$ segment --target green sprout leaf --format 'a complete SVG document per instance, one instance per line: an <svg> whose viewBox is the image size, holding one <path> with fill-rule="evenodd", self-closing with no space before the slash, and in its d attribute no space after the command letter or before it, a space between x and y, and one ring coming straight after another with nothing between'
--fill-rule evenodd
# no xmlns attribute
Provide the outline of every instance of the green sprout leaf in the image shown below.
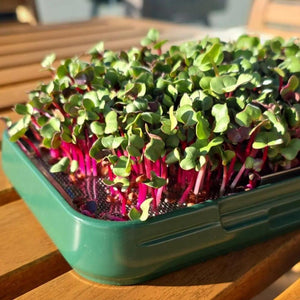
<svg viewBox="0 0 300 300"><path fill-rule="evenodd" d="M43 61L41 62L41 66L44 68L49 69L51 68L54 61L55 61L56 57L55 53L53 53L45 57Z"/></svg>
<svg viewBox="0 0 300 300"><path fill-rule="evenodd" d="M142 221L146 221L148 219L149 215L149 213L150 205L153 200L153 198L149 198L145 200L144 200L140 207L140 208L142 212L141 217L140 215L140 220Z"/></svg>
<svg viewBox="0 0 300 300"><path fill-rule="evenodd" d="M134 207L133 207L129 210L128 217L131 218L129 219L133 221L136 220L140 220L141 215L142 215L141 211Z"/></svg>
<svg viewBox="0 0 300 300"><path fill-rule="evenodd" d="M66 171L70 163L70 161L68 157L64 157L62 158L55 164L50 168L50 171L51 173L64 172Z"/></svg>
<svg viewBox="0 0 300 300"><path fill-rule="evenodd" d="M112 170L116 176L126 177L130 175L131 169L131 162L130 157L122 156L120 156L117 161L115 165L113 166Z"/></svg>
<svg viewBox="0 0 300 300"><path fill-rule="evenodd" d="M299 85L299 80L297 76L293 75L289 78L287 85L285 86L281 89L280 93L283 99L287 99L289 95L297 89Z"/></svg>
<svg viewBox="0 0 300 300"><path fill-rule="evenodd" d="M253 148L256 149L262 149L266 147L267 146L271 146L280 145L284 142L281 135L280 135L276 132L259 132L256 136L253 144Z"/></svg>
<svg viewBox="0 0 300 300"><path fill-rule="evenodd" d="M102 151L104 148L103 144L102 146L101 138L100 138L96 140L92 145L89 152L89 155L97 161L100 161L103 157L103 153Z"/></svg>
<svg viewBox="0 0 300 300"><path fill-rule="evenodd" d="M101 140L101 142L104 148L109 149L116 149L121 145L124 140L124 138L122 137L116 137L111 135L109 136L103 137Z"/></svg>
<svg viewBox="0 0 300 300"><path fill-rule="evenodd" d="M95 121L93 122L92 122L90 126L92 133L93 133L98 136L102 136L104 134L105 128L105 124L103 123L97 122L99 121Z"/></svg>
<svg viewBox="0 0 300 300"><path fill-rule="evenodd" d="M196 127L196 134L198 138L198 139L203 140L201 139L206 139L210 136L210 132L211 133L209 124L208 120L204 117L203 116L201 112L198 112L197 115L197 119L198 121Z"/></svg>
<svg viewBox="0 0 300 300"><path fill-rule="evenodd" d="M132 220L136 220L145 221L148 219L149 215L149 211L151 203L153 200L153 198L149 198L145 200L144 201L140 206L140 210L134 207L131 208L128 215L131 221Z"/></svg>
<svg viewBox="0 0 300 300"><path fill-rule="evenodd" d="M159 37L159 31L157 29L151 28L148 32L146 37L141 40L141 45L143 46L147 46L158 41Z"/></svg>
<svg viewBox="0 0 300 300"><path fill-rule="evenodd" d="M212 63L216 63L216 64L221 62L222 58L222 45L219 43L215 43L209 48L205 54L202 59L202 64Z"/></svg>
<svg viewBox="0 0 300 300"><path fill-rule="evenodd" d="M181 156L180 157L180 152L178 148L173 149L171 152L169 152L166 158L166 162L167 164L171 164L179 161Z"/></svg>
<svg viewBox="0 0 300 300"><path fill-rule="evenodd" d="M144 151L145 157L154 162L158 160L162 155L164 152L165 144L162 140L154 138L151 138L149 143L146 144L145 153Z"/></svg>
<svg viewBox="0 0 300 300"><path fill-rule="evenodd" d="M174 106L172 105L169 109L170 125L170 129L171 131L175 129L177 125L177 120L174 114Z"/></svg>
<svg viewBox="0 0 300 300"><path fill-rule="evenodd" d="M180 107L179 107L176 112L176 118L178 121L182 123L186 126L192 126L196 124L197 122L196 114L191 105L184 105Z"/></svg>
<svg viewBox="0 0 300 300"><path fill-rule="evenodd" d="M194 147L187 147L184 152L185 152L184 158L180 161L180 167L185 170L190 170L196 167L196 160L198 153L199 155L199 150Z"/></svg>
<svg viewBox="0 0 300 300"><path fill-rule="evenodd" d="M244 126L249 127L252 123L252 122L257 120L259 119L261 115L261 111L260 108L255 106L251 104L247 104L244 110L236 114L235 119L237 123L241 126Z"/></svg>
<svg viewBox="0 0 300 300"><path fill-rule="evenodd" d="M73 173L77 171L79 165L77 160L72 160L70 166L70 172Z"/></svg>
<svg viewBox="0 0 300 300"><path fill-rule="evenodd" d="M110 111L105 117L105 124L106 122L105 130L105 134L110 134L116 132L118 129L118 124L117 113L114 111Z"/></svg>
<svg viewBox="0 0 300 300"><path fill-rule="evenodd" d="M145 184L148 186L155 188L159 188L165 185L166 183L166 179L163 178L156 175L157 174L153 171L151 171L151 178L144 181L144 185Z"/></svg>
<svg viewBox="0 0 300 300"><path fill-rule="evenodd" d="M28 129L30 123L30 119L31 119L29 115L25 115L25 116L9 128L8 133L10 137L10 141L15 142L22 137L23 137Z"/></svg>
<svg viewBox="0 0 300 300"><path fill-rule="evenodd" d="M33 107L29 104L16 104L15 107L15 111L19 114L24 115L28 115L26 114L32 115L33 113Z"/></svg>
<svg viewBox="0 0 300 300"><path fill-rule="evenodd" d="M90 54L99 54L103 52L104 50L104 44L102 41L98 43L94 46L87 52Z"/></svg>
<svg viewBox="0 0 300 300"><path fill-rule="evenodd" d="M296 138L293 138L288 145L280 150L281 154L288 160L292 160L295 159L300 150L300 139Z"/></svg>
<svg viewBox="0 0 300 300"><path fill-rule="evenodd" d="M222 104L215 104L212 109L212 114L215 118L216 123L215 127L213 131L217 133L221 133L226 131L228 127L230 120L228 113L228 109L226 103Z"/></svg>

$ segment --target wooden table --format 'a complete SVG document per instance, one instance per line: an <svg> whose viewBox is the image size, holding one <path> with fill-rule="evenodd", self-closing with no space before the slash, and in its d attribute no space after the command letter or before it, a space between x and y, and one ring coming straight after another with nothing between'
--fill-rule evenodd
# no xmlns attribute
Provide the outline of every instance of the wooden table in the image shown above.
<svg viewBox="0 0 300 300"><path fill-rule="evenodd" d="M120 287L97 284L78 277L62 257L54 245L8 181L0 168L0 299L11 299L19 296L22 299L170 299L249 299L265 288L300 260L300 230L273 239L178 271L140 285ZM156 27L162 32L162 38L167 38L172 42L193 37L200 34L200 29L146 20L141 21L125 19L105 18L82 23L32 27L21 25L0 26L0 116L7 115L16 121L17 115L10 109L15 103L27 101L26 92L35 87L38 81L47 80L48 73L41 72L39 63L46 54L56 52L58 59L74 55L80 55L99 40L104 40L107 48L122 49L138 44L150 27Z"/></svg>

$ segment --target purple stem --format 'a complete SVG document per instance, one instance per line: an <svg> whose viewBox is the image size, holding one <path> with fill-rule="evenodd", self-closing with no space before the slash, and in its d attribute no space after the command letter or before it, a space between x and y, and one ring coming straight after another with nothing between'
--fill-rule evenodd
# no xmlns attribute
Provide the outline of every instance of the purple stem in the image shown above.
<svg viewBox="0 0 300 300"><path fill-rule="evenodd" d="M167 157L163 157L161 160L161 177L165 179L167 178L167 166L165 162L166 158ZM159 206L161 201L162 194L165 188L165 186L161 186L157 191L156 198L156 206L155 208Z"/></svg>
<svg viewBox="0 0 300 300"><path fill-rule="evenodd" d="M112 181L114 180L114 175L112 171L110 166L108 166L108 172L109 180ZM115 191L113 187L111 185L110 190L112 196L115 195Z"/></svg>
<svg viewBox="0 0 300 300"><path fill-rule="evenodd" d="M194 193L196 196L199 192L199 191L203 189L204 178L206 169L206 164L204 164L201 168L199 172L198 173L194 188Z"/></svg>
<svg viewBox="0 0 300 300"><path fill-rule="evenodd" d="M246 168L246 161L245 161L242 166L238 173L234 179L231 185L230 186L231 189L234 189L236 186L238 182L241 178ZM255 156L258 150L256 149L252 149L250 156L253 157Z"/></svg>
<svg viewBox="0 0 300 300"><path fill-rule="evenodd" d="M138 198L137 205L137 209L140 209L140 205L145 201L147 194L147 186L145 184L141 183L139 183L138 186L139 193Z"/></svg>
<svg viewBox="0 0 300 300"><path fill-rule="evenodd" d="M223 165L223 177L221 186L220 191L220 196L224 196L222 195L224 194L227 181L228 176L228 172L227 167L226 165Z"/></svg>
<svg viewBox="0 0 300 300"><path fill-rule="evenodd" d="M60 155L60 151L57 149L55 149L51 148L50 150L50 154L52 158L57 159L58 159Z"/></svg>
<svg viewBox="0 0 300 300"><path fill-rule="evenodd" d="M86 179L86 183L87 189L89 200L93 200L94 196L93 198L93 193L91 187L91 177L87 177Z"/></svg>
<svg viewBox="0 0 300 300"><path fill-rule="evenodd" d="M178 182L179 186L182 186L183 182L182 181L182 176L183 178L182 174L182 170L178 165L177 172L177 184Z"/></svg>
<svg viewBox="0 0 300 300"><path fill-rule="evenodd" d="M186 200L186 199L188 196L194 185L196 177L196 173L192 173L192 178L190 178L190 181L187 187L181 197L179 201L179 204L183 204Z"/></svg>
<svg viewBox="0 0 300 300"><path fill-rule="evenodd" d="M147 178L151 178L151 175L152 165L151 161L144 157L144 165Z"/></svg>
<svg viewBox="0 0 300 300"><path fill-rule="evenodd" d="M74 146L75 149L79 159L78 160L79 166L80 172L81 170L82 175L86 175L85 166L85 164L83 154L78 147Z"/></svg>
<svg viewBox="0 0 300 300"><path fill-rule="evenodd" d="M120 201L121 199L122 205L121 212L124 217L126 214L126 199L121 191L117 190L117 192L119 195Z"/></svg>
<svg viewBox="0 0 300 300"><path fill-rule="evenodd" d="M95 178L98 174L97 167L97 161L96 160L92 158L91 160L92 162L92 173Z"/></svg>
<svg viewBox="0 0 300 300"><path fill-rule="evenodd" d="M131 158L135 161L135 164L132 165L132 169L136 176L140 175L139 172L139 167L136 159L135 158Z"/></svg>
<svg viewBox="0 0 300 300"><path fill-rule="evenodd" d="M25 141L33 150L35 153L37 157L41 157L41 156L40 152L31 140L26 137L22 137L21 139Z"/></svg>
<svg viewBox="0 0 300 300"><path fill-rule="evenodd" d="M24 143L21 143L18 139L17 143L23 152L27 155L29 154L27 149L26 148L23 144Z"/></svg>
<svg viewBox="0 0 300 300"><path fill-rule="evenodd" d="M229 166L227 174L227 180L226 185L228 182L231 178L234 172L234 168L237 157L237 155L235 155L232 159Z"/></svg>
<svg viewBox="0 0 300 300"><path fill-rule="evenodd" d="M97 185L97 178L93 177L95 178L92 178L93 182L92 180L93 184L93 188L94 200L98 200L99 196L98 198L97 188L96 183Z"/></svg>

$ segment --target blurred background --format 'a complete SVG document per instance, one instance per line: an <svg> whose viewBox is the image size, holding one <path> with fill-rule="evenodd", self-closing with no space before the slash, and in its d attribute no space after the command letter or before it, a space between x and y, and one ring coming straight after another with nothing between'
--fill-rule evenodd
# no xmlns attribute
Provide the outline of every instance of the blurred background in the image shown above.
<svg viewBox="0 0 300 300"><path fill-rule="evenodd" d="M0 21L16 21L25 22L33 24L39 23L44 24L83 21L94 17L111 15L128 16L140 18L149 18L169 21L179 23L185 23L198 25L215 28L227 28L239 26L245 26L247 23L252 2L252 0L208 0L187 0L183 1L165 0L50 0L0 0Z"/></svg>
<svg viewBox="0 0 300 300"><path fill-rule="evenodd" d="M123 16L137 18L146 18L192 25L196 27L202 28L204 32L214 31L219 36L224 39L224 33L231 37L246 31L249 20L251 9L253 4L253 0L188 0L181 1L171 0L49 0L0 0L0 27L5 26L10 23L25 23L33 25L42 24L49 24L66 23L86 21L94 18L106 16ZM272 299L298 278L300 273L300 263L289 272L276 281L271 287L255 298L255 300L261 300ZM294 16L284 16L290 19L293 19L299 36L300 22L296 11ZM281 2L293 2L299 4L300 0L281 0ZM280 23L284 23L280 18ZM287 25L283 25L288 29Z"/></svg>

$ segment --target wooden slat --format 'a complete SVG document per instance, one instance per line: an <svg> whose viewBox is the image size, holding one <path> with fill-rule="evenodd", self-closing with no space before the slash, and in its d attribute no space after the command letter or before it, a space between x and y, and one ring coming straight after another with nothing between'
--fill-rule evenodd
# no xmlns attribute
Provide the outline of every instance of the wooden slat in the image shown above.
<svg viewBox="0 0 300 300"><path fill-rule="evenodd" d="M300 279L299 279L289 287L282 293L277 297L276 296L275 300L299 300L300 298Z"/></svg>
<svg viewBox="0 0 300 300"><path fill-rule="evenodd" d="M0 3L0 11L1 13L6 12L14 12L18 4L18 1L16 0L2 0Z"/></svg>
<svg viewBox="0 0 300 300"><path fill-rule="evenodd" d="M272 35L281 36L285 38L296 37L300 37L300 17L299 19L300 11L300 2L287 0L287 1L261 0L254 0L250 14L248 25L248 30L252 33L263 34L267 34Z"/></svg>
<svg viewBox="0 0 300 300"><path fill-rule="evenodd" d="M287 24L290 26L300 26L300 5L299 1L293 1L285 0L284 2L280 2L274 1L269 4L265 13L265 22L269 23L278 24Z"/></svg>
<svg viewBox="0 0 300 300"><path fill-rule="evenodd" d="M11 184L5 175L2 169L2 163L1 150L0 152L0 206L12 200L16 200L18 196L17 195L12 188ZM4 111L0 112L0 117L6 116L11 118L14 122L15 121L20 118L19 117L16 113L10 110L6 110L8 111ZM2 136L3 132L6 128L5 122L1 121L0 122L0 141L2 140Z"/></svg>
<svg viewBox="0 0 300 300"><path fill-rule="evenodd" d="M2 168L2 156L0 151L0 196L2 191L3 193L3 194L7 192L7 190L11 189L12 187L11 183L9 181L5 175ZM4 200L0 200L0 204L2 201Z"/></svg>
<svg viewBox="0 0 300 300"><path fill-rule="evenodd" d="M17 200L21 198L20 197L13 187L10 188L5 190L1 190L0 193L0 206L2 206ZM1 170L0 172L1 174Z"/></svg>
<svg viewBox="0 0 300 300"><path fill-rule="evenodd" d="M0 28L0 33L1 37L6 36L15 35L16 39L21 38L22 35L25 35L37 32L43 32L48 31L55 30L59 31L59 29L63 30L69 28L73 28L79 26L83 27L87 26L88 27L92 25L90 24L96 23L100 23L104 25L102 26L106 26L110 23L110 19L102 18L100 19L96 18L91 20L87 21L58 24L41 25L35 26L31 26L27 24L13 23L15 24L4 23Z"/></svg>
<svg viewBox="0 0 300 300"><path fill-rule="evenodd" d="M0 90L0 109L10 107L17 103L22 103L28 100L26 93L35 88L37 84L36 81L30 81L32 82L28 82L16 84L5 87L1 87Z"/></svg>
<svg viewBox="0 0 300 300"><path fill-rule="evenodd" d="M11 119L13 123L14 122L15 122L21 118L21 116L19 115L11 109L9 109L0 112L0 117L7 117ZM2 139L2 135L4 131L6 128L6 124L4 122L0 121L0 142ZM0 183L0 188L1 186L1 181ZM1 191L1 187L0 189Z"/></svg>
<svg viewBox="0 0 300 300"><path fill-rule="evenodd" d="M232 300L239 299L243 300L250 299L285 272L300 258L300 230L288 234L260 244L255 245L243 250L234 252L184 269L164 276L160 278L135 286L110 286L93 283L78 277L73 271L68 272L57 278L25 294L17 299L93 299L101 297L101 299L122 299L126 300L145 299L188 299L186 300L211 299L220 300L228 299Z"/></svg>
<svg viewBox="0 0 300 300"><path fill-rule="evenodd" d="M40 63L35 63L27 65L6 68L4 69L0 69L0 86L4 85L15 84L13 83L24 82L34 80L38 80L47 78L51 77L49 73L41 70L41 68ZM172 40L177 40L174 38L183 38L185 37L183 32L182 31L180 35L176 35L176 37L173 36ZM110 39L106 38L108 39L103 39L105 42L105 46L108 47L109 45L108 40ZM122 45L122 40L118 39L120 41L119 46L120 48ZM88 59L88 57L83 57L83 59ZM171 34L174 35L174 33ZM165 36L167 36L166 33ZM187 37L189 36L188 34Z"/></svg>
<svg viewBox="0 0 300 300"><path fill-rule="evenodd" d="M252 6L248 22L248 28L251 30L260 30L263 28L264 24L264 14L269 0L254 0Z"/></svg>
<svg viewBox="0 0 300 300"><path fill-rule="evenodd" d="M12 299L69 270L69 266L62 257L39 224L25 205L23 201L19 200L0 207L0 265L0 299Z"/></svg>
<svg viewBox="0 0 300 300"><path fill-rule="evenodd" d="M0 87L0 109L3 108L13 106L14 104L27 101L27 97L26 93L35 88L37 84L37 79L42 80L48 80L48 74L44 72L40 72L39 64L32 63L29 67L25 66L9 67L10 68L0 70L0 83L7 85ZM105 41L106 48L114 50L125 49L129 48L133 46L138 46L142 37L146 33L146 29L143 34L141 30L141 34L134 37L108 41ZM198 29L190 28L189 34L186 33L185 28L182 28L175 31L171 30L165 30L162 34L162 39L168 38L171 44L178 40L192 38ZM27 62L30 61L40 61L49 51L44 50L37 52L32 52L28 54L6 56L14 66L17 62L22 63L23 59ZM59 49L55 51L58 57L69 57L76 53L83 53L91 46L95 44L93 43L90 45L82 45L75 47L68 47ZM0 59L0 62L6 63L3 55ZM83 55L84 60L88 58ZM13 62L10 58L14 57Z"/></svg>
<svg viewBox="0 0 300 300"><path fill-rule="evenodd" d="M0 206L1 206L16 200L20 198L16 191L13 188L11 184L5 175L2 168L2 163L1 150L0 152ZM15 121L20 118L16 113L10 110L6 111L4 111L0 112L0 117L5 116L10 117L12 121ZM1 143L3 131L7 128L6 127L5 123L0 121L0 141Z"/></svg>
<svg viewBox="0 0 300 300"><path fill-rule="evenodd" d="M5 85L14 84L20 82L24 82L28 81L45 79L50 77L49 73L41 70L40 63L27 64L27 65L11 67L3 69L0 69L0 86ZM167 34L163 35L174 41L180 38L184 39L189 37L192 38L191 34L187 35L186 36L182 30L174 36L174 31ZM110 37L108 36L102 36L100 38L105 41L105 48L110 46L109 40L113 40L111 39L115 37L109 33ZM118 38L119 44L115 49L119 49L117 47L122 47L122 40ZM95 39L95 43L100 40L100 39L96 40ZM83 57L83 59L88 59L88 57ZM122 39L125 37L122 35ZM0 47L0 49L4 47ZM88 48L84 49L87 50ZM47 52L50 53L51 51Z"/></svg>
<svg viewBox="0 0 300 300"><path fill-rule="evenodd" d="M13 67L35 63L40 61L48 54L55 51L57 58L64 58L75 55L80 55L84 53L97 42L102 39L100 35L98 39L93 36L94 39L87 42L83 44L76 44L72 46L66 46L57 48L55 46L47 49L37 50L26 53L11 54L5 55L0 56L0 68L4 68ZM111 38L103 39L106 43L106 48L114 50L126 49L131 47L140 45L140 41L142 37L144 37L148 30L148 27L141 28L137 27L137 29L131 31L131 34L123 35L118 39L117 38L110 40ZM161 36L163 40L165 38L171 40L182 39L183 37L187 38L189 35L192 39L193 33L197 32L197 29L191 27L188 36L185 29L186 28L177 29L175 26L174 29L163 30Z"/></svg>
<svg viewBox="0 0 300 300"><path fill-rule="evenodd" d="M131 27L132 29L140 27L141 28L149 28L153 26L158 29L175 27L175 25L170 23L143 19L142 21L125 18L118 18L111 17L107 18L102 18L96 19L86 22L78 22L66 24L52 25L41 25L28 28L28 26L20 27L19 32L6 28L0 27L0 45L11 44L33 41L38 41L42 39L53 39L62 37L83 35L97 32L99 33L107 31L114 31L121 26L125 28ZM47 34L45 37L45 31Z"/></svg>
<svg viewBox="0 0 300 300"><path fill-rule="evenodd" d="M141 31L139 28L134 29L129 26L116 26L110 30L102 30L102 32L96 29L97 27L90 32L85 32L85 34L77 34L73 36L69 36L67 35L50 39L41 39L37 41L32 42L26 42L3 45L0 48L0 55L9 55L29 52L47 49L48 53L53 50L51 49L56 49L74 45L74 46L89 43L95 43L101 40L111 40L118 39L121 34L122 38L123 38L141 34ZM142 31L143 35L145 30Z"/></svg>
<svg viewBox="0 0 300 300"><path fill-rule="evenodd" d="M300 37L300 31L296 31L290 30L289 31L273 28L269 27L271 28L264 29L263 31L258 31L260 32L255 31L256 34L260 34L262 33L268 36L270 36L270 38L275 36L279 36L285 39L287 39L295 37ZM252 33L251 31L250 33Z"/></svg>
<svg viewBox="0 0 300 300"><path fill-rule="evenodd" d="M28 53L23 53L11 55L6 55L0 56L0 68L5 68L34 63L41 61L45 56L54 51L58 59L65 58L71 56L77 55L81 55L87 51L91 47L95 44L96 40L83 45L68 46L61 48L54 48L35 51ZM137 44L137 38L131 37L123 40L123 49ZM112 45L117 45L118 49L120 46L120 41L111 41ZM140 33L139 37L142 37L144 34ZM116 46L112 46L109 48L116 48Z"/></svg>
<svg viewBox="0 0 300 300"><path fill-rule="evenodd" d="M6 85L35 80L40 80L46 78L50 78L50 74L48 71L42 70L41 64L39 63L35 63L35 64L13 67L4 69L0 69L0 88L1 90L1 86Z"/></svg>

